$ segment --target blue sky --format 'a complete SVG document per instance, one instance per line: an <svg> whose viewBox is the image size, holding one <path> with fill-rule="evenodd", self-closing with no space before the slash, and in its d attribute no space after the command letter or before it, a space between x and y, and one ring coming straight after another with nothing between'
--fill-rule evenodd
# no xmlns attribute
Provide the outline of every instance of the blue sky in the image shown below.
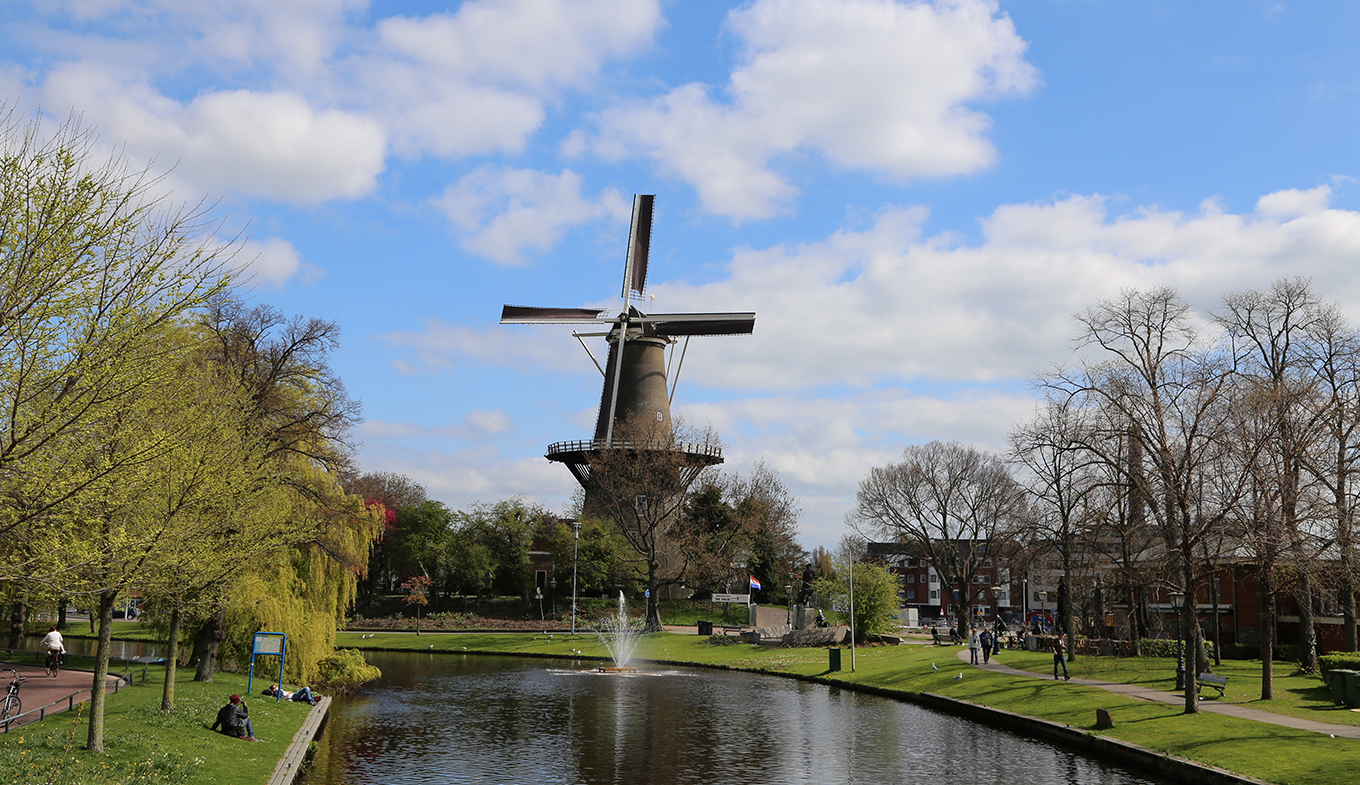
<svg viewBox="0 0 1360 785"><path fill-rule="evenodd" d="M1360 319L1360 158L1355 139L1360 123L1360 5L1348 2L1057 0L894 2L887 0L368 2L361 0L14 0L0 5L0 99L21 118L42 112L56 123L73 111L136 162L154 159L181 200L216 199L227 230L244 229L255 300L341 323L344 341L334 365L363 407L361 467L409 474L451 507L521 494L558 510L574 489L569 472L541 457L548 442L590 436L601 377L567 331L497 325L500 305L616 306L632 193L657 194L649 290L657 310L754 310L754 336L697 339L689 349L674 408L692 423L715 425L727 443L727 469L746 473L757 459L776 469L801 502L804 546L835 546L861 477L911 444L951 438L995 449L1034 406L1025 378L1071 357L1072 313L1127 286L1173 285L1205 313L1226 293L1298 274Z"/></svg>

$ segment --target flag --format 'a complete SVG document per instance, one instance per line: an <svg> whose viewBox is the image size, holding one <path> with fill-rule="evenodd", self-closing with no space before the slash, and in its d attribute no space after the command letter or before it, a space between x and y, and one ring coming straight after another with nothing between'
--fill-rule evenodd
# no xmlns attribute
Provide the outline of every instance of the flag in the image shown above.
<svg viewBox="0 0 1360 785"><path fill-rule="evenodd" d="M750 588L757 590L761 590L762 588L760 581L754 576L750 576L749 580Z"/></svg>

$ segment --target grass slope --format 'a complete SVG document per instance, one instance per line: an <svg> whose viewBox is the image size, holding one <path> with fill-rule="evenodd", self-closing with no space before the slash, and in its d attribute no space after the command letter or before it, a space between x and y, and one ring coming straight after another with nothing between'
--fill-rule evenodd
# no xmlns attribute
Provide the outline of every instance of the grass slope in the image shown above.
<svg viewBox="0 0 1360 785"><path fill-rule="evenodd" d="M160 711L164 669L152 666L147 672L147 680L110 695L106 706L104 754L82 750L88 731L88 705L0 735L0 783L52 783L56 785L139 785L155 783L234 785L260 785L267 780L310 708L305 704L258 697L248 699L252 724L259 742L250 743L207 730L229 694L246 694L246 676L219 672L212 683L192 682L193 669L179 668L176 681L176 709L166 714ZM256 679L256 692L268 684Z"/></svg>

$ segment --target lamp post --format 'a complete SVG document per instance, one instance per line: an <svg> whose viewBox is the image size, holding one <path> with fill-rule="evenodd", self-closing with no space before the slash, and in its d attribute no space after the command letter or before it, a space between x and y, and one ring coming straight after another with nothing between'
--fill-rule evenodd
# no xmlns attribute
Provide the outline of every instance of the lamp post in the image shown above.
<svg viewBox="0 0 1360 785"><path fill-rule="evenodd" d="M557 586L557 580L555 577L549 580L550 590L551 588L550 598L551 616L553 621L556 621L556 616L555 593Z"/></svg>
<svg viewBox="0 0 1360 785"><path fill-rule="evenodd" d="M572 597L571 620L571 634L575 636L576 630L577 608L577 558L579 550L579 536L582 526L579 521L572 521L571 524L573 531L574 538L573 557L573 576Z"/></svg>
<svg viewBox="0 0 1360 785"><path fill-rule="evenodd" d="M1185 678L1184 655L1182 641L1182 627L1181 616L1183 612L1183 605L1186 595L1178 591L1172 591L1170 597L1173 607L1176 611L1177 619L1177 645L1176 690L1182 692L1185 688Z"/></svg>
<svg viewBox="0 0 1360 785"><path fill-rule="evenodd" d="M1040 626L1041 632L1043 627L1043 613L1047 611L1045 607L1048 597L1048 593L1046 590L1042 590L1037 593L1040 605L1039 607L1040 611Z"/></svg>
<svg viewBox="0 0 1360 785"><path fill-rule="evenodd" d="M786 618L786 623L792 630L793 620L792 614L793 608L792 582L786 586L786 589L788 608Z"/></svg>

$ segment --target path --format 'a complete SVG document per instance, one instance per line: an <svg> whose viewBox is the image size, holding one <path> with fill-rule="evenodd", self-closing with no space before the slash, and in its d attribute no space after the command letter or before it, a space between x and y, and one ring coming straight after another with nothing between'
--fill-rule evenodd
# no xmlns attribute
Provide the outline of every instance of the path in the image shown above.
<svg viewBox="0 0 1360 785"><path fill-rule="evenodd" d="M13 723L13 728L40 719L44 713L35 710L56 702L45 710L47 715L67 710L72 703L88 702L92 680L92 672L77 670L61 670L55 678L47 676L44 668L29 664L1 663L0 668L13 669L27 678L20 691L24 714L18 722ZM0 674L0 689L7 688L12 676L6 671ZM118 677L110 676L106 681L106 693L113 690Z"/></svg>
<svg viewBox="0 0 1360 785"><path fill-rule="evenodd" d="M1330 724L1273 713L1229 703L1221 703L1213 700L1200 702L1201 710L1275 725L1347 738L1360 739L1360 727ZM1184 706L1184 696L1179 693L1157 690L1142 686L1076 677L1072 677L1069 683L1096 687L1133 698L1180 706ZM999 663L994 655L990 663L970 666L1011 675L1039 679L1049 679L1048 675L1012 668ZM969 663L970 655L969 649L963 648L957 652L957 657L965 663Z"/></svg>

